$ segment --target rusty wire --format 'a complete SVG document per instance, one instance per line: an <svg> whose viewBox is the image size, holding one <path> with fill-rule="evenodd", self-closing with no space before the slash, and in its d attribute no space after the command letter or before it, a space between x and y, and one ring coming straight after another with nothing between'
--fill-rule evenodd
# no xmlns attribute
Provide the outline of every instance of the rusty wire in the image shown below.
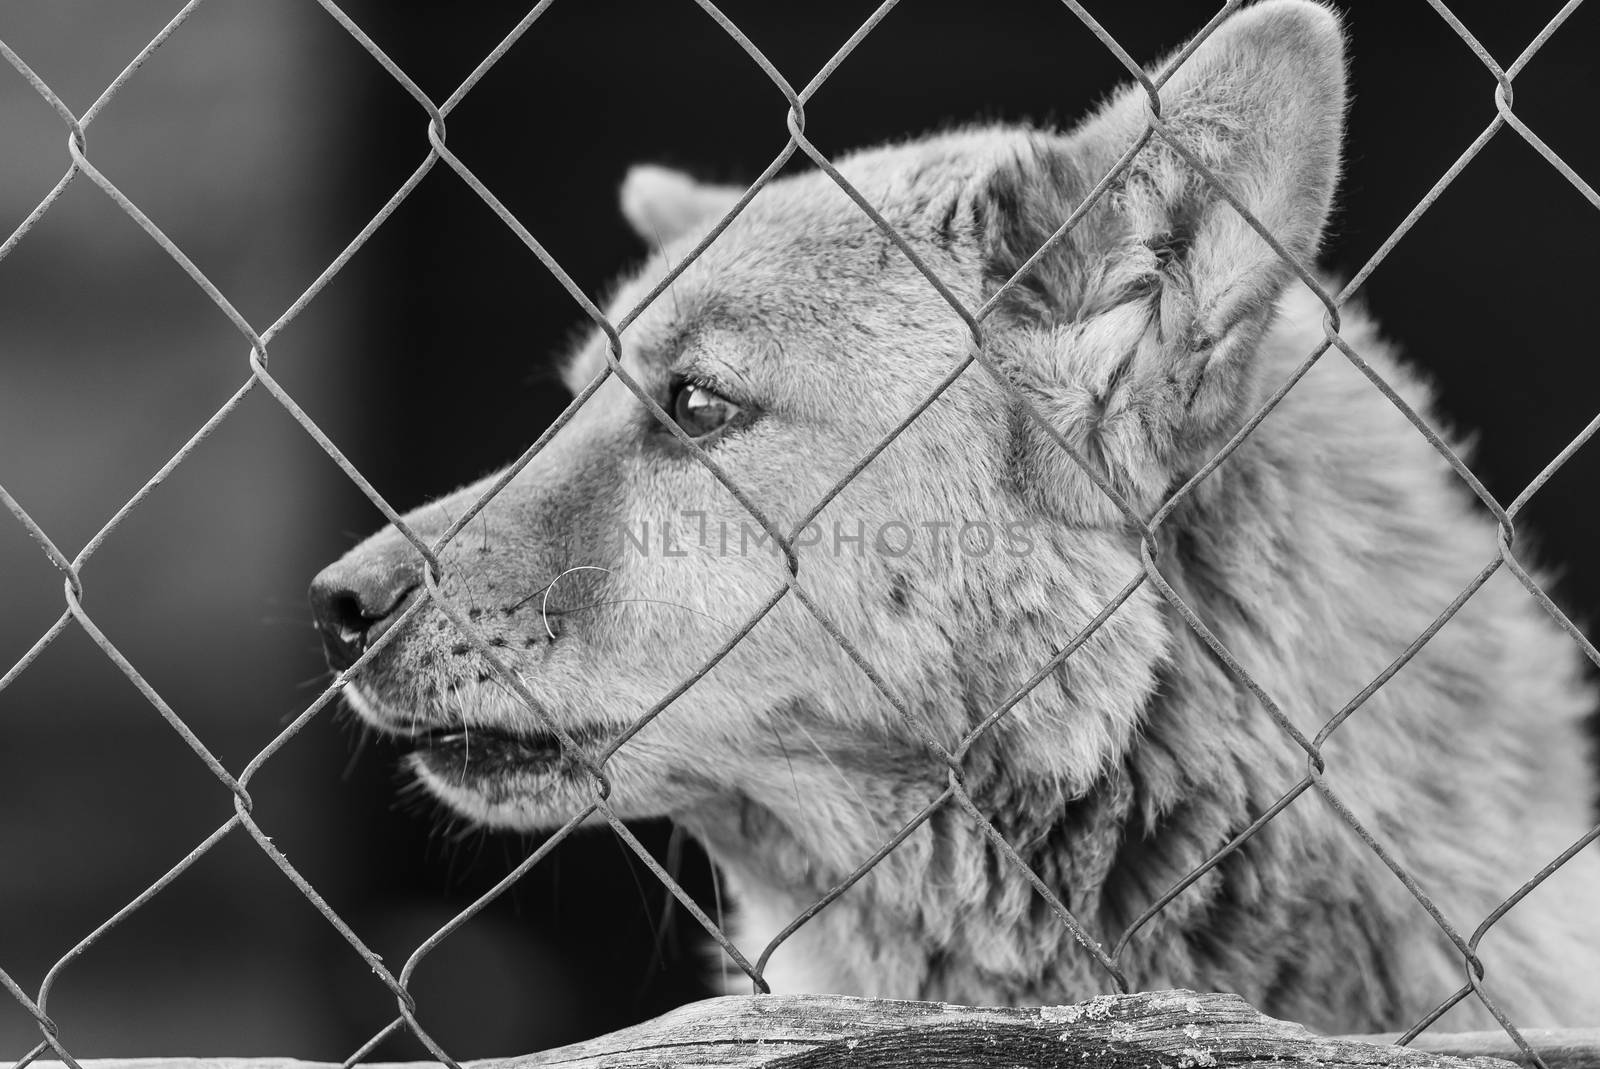
<svg viewBox="0 0 1600 1069"><path fill-rule="evenodd" d="M1465 938L1377 837L1352 812L1326 780L1323 743L1430 640L1496 571L1505 566L1598 668L1600 652L1556 606L1515 556L1515 518L1544 484L1600 429L1600 415L1584 429L1504 508L1444 441L1339 334L1340 309L1491 139L1509 126L1597 209L1600 196L1513 111L1513 81L1582 1L1568 0L1509 67L1501 67L1443 0L1426 0L1492 74L1495 115L1340 292L1329 293L1307 266L1296 261L1163 121L1160 91L1168 77L1243 0L1227 0L1162 73L1148 74L1076 0L1062 3L1143 89L1149 106L1146 129L1048 239L979 309L969 309L867 200L840 174L805 135L805 104L899 1L884 0L800 91L711 0L694 1L767 76L784 103L788 142L721 220L628 312L613 324L519 220L447 145L446 118L542 15L552 0L537 2L442 103L435 103L334 0L315 0L403 89L425 114L425 155L412 173L348 244L267 329L258 332L189 257L90 160L87 131L101 109L206 0L189 0L81 115L75 115L18 54L0 40L0 54L60 118L67 133L68 166L58 182L0 246L3 261L79 175L89 178L180 266L247 342L246 376L233 394L70 559L3 485L0 500L63 575L63 613L0 679L2 691L74 622L84 631L233 796L235 813L149 886L56 961L33 997L0 968L0 983L36 1021L43 1038L14 1064L20 1069L47 1052L79 1069L48 1011L49 993L61 973L110 930L168 886L222 839L241 827L395 995L398 1013L345 1061L354 1065L391 1034L406 1028L443 1064L458 1066L421 1026L408 982L432 949L547 857L581 822L598 815L749 977L756 991L766 991L763 971L775 949L821 910L844 893L934 814L954 802L1036 890L1119 991L1130 987L1118 959L1148 921L1309 790L1317 792L1396 876L1462 954L1464 983L1400 1038L1407 1043L1463 998L1477 997L1534 1065L1544 1065L1492 997L1476 946L1493 925L1564 862L1600 836L1597 824L1505 899ZM263 765L333 701L351 677L429 603L439 609L536 716L544 717L519 678L443 593L439 554L576 413L605 380L615 375L737 500L783 552L785 579L716 652L596 754L584 754L557 723L544 723L594 783L593 799L489 890L420 944L396 976L273 845L256 818L248 784ZM1011 394L1025 414L1105 493L1140 540L1142 566L1085 626L952 748L942 745L802 587L794 540L843 489L975 363ZM231 774L98 627L87 609L82 569L128 515L258 387L266 390L414 547L426 565L424 591L392 626L236 775ZM1227 459L1330 348L1334 348L1405 416L1497 520L1497 553L1439 615L1372 681L1307 737L1173 589L1156 566L1156 532L1189 493ZM779 529L699 445L692 441L621 366L621 333L697 259L798 151L827 174L922 275L971 333L970 347L937 385L843 475L787 533ZM1148 517L1140 516L1003 375L987 347L984 322L997 305L1098 202L1154 138L1178 152L1244 219L1324 305L1324 338L1217 453ZM268 371L270 344L348 263L440 161L458 176L549 271L608 340L606 365L525 452L431 545L422 541ZM605 765L610 756L721 661L778 603L791 595L820 623L947 770L947 787L850 873L791 922L751 961L631 834L610 807ZM967 793L961 766L972 745L1083 645L1138 589L1149 583L1304 754L1307 773L1237 835L1155 900L1107 948L1025 863Z"/></svg>

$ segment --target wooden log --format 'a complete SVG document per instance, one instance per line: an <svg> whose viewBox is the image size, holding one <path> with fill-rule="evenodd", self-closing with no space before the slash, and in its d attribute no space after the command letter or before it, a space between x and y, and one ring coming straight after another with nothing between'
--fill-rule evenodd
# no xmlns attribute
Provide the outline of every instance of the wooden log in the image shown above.
<svg viewBox="0 0 1600 1069"><path fill-rule="evenodd" d="M530 1055L468 1063L474 1069L654 1069L664 1066L715 1067L719 1069L934 1069L978 1067L1069 1069L1510 1069L1517 1050L1503 1033L1469 1033L1423 1037L1407 1048L1384 1045L1394 1037L1325 1037L1261 1014L1236 995L1165 991L1096 998L1073 1006L1011 1009L812 995L729 996L690 1004L650 1021L585 1042ZM186 1058L84 1061L85 1069L332 1069L332 1064L273 1058ZM1526 1033L1551 1069L1600 1069L1600 1030ZM426 1069L432 1062L374 1064L373 1069Z"/></svg>

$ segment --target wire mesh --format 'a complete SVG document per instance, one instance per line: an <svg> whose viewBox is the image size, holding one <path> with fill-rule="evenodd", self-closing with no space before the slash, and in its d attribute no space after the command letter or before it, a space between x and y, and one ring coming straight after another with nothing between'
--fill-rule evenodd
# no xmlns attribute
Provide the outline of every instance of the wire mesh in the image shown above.
<svg viewBox="0 0 1600 1069"><path fill-rule="evenodd" d="M1327 781L1323 743L1430 640L1498 569L1507 568L1598 668L1600 653L1551 600L1516 556L1516 518L1537 492L1600 428L1598 415L1506 506L1502 506L1440 436L1340 334L1340 310L1488 142L1509 127L1598 210L1600 196L1513 111L1514 81L1582 1L1568 0L1508 67L1502 67L1443 0L1426 0L1491 75L1495 116L1338 293L1329 292L1307 265L1297 262L1163 120L1161 90L1167 79L1244 0L1226 0L1162 74L1153 77L1075 0L1062 3L1145 91L1149 105L1145 130L1050 237L981 307L969 308L867 199L851 185L806 136L806 104L899 1L885 0L799 90L712 0L694 0L765 75L786 104L787 143L725 215L629 312L612 322L537 239L448 146L446 120L491 69L533 28L552 0L535 4L446 99L437 103L333 0L316 1L415 102L425 117L425 154L410 175L340 253L266 329L258 331L177 244L90 160L88 130L103 108L207 0L189 0L81 115L75 114L21 56L0 40L0 54L60 119L67 135L64 175L0 246L4 260L80 175L98 188L170 256L236 329L247 348L243 381L225 403L70 558L2 485L0 500L63 576L64 610L0 680L3 691L72 625L82 629L233 797L234 814L148 887L60 957L32 996L0 968L0 983L37 1022L42 1039L15 1064L20 1069L47 1052L78 1066L48 1008L51 991L65 969L230 834L247 834L396 997L396 1016L346 1059L353 1065L396 1031L409 1030L442 1064L457 1065L423 1027L409 985L417 966L444 940L550 854L579 824L598 815L749 978L756 991L768 990L763 973L775 950L942 809L954 803L1034 889L1103 971L1109 990L1129 990L1121 956L1135 935L1170 903L1310 790L1320 795L1426 911L1462 955L1463 984L1401 1037L1407 1043L1463 998L1479 999L1533 1065L1544 1065L1492 996L1477 948L1489 930L1549 875L1600 835L1598 824L1543 867L1465 935ZM417 946L398 973L391 971L272 842L255 813L249 784L262 767L337 697L347 681L429 604L438 609L529 709L543 716L519 677L443 590L439 554L609 379L615 377L738 502L782 551L787 575L730 639L591 759L557 723L545 723L593 784L592 800L487 892ZM941 743L804 587L794 541L834 498L975 364L1011 395L1023 413L1095 483L1141 540L1141 567L1084 627L951 749ZM426 564L424 590L399 619L239 772L231 773L99 628L87 608L82 569L133 511L256 390L268 392L411 544ZM1295 385L1334 348L1411 422L1498 523L1497 552L1434 620L1309 738L1171 586L1157 567L1156 534L1180 503L1234 453ZM840 478L788 531L782 530L621 365L621 333L705 251L797 152L808 158L842 190L927 281L971 333L970 348L938 384ZM986 321L1004 299L1101 199L1146 147L1158 138L1184 158L1312 291L1325 309L1323 339L1213 457L1147 518L1139 514L998 369L988 344ZM431 544L420 538L269 372L269 348L440 162L474 192L557 281L607 340L606 366L501 476ZM946 771L945 789L841 881L784 927L752 962L634 837L610 806L606 763L614 753L728 655L783 599L791 597L818 621ZM1112 941L1090 930L1031 868L982 811L964 783L963 762L974 744L1080 647L1146 583L1174 610L1305 757L1305 775L1246 828L1167 890Z"/></svg>

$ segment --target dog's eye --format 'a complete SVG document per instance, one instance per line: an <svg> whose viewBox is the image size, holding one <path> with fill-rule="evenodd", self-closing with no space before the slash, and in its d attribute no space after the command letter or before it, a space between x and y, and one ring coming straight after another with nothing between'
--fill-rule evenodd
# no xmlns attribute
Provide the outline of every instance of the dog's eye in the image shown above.
<svg viewBox="0 0 1600 1069"><path fill-rule="evenodd" d="M743 412L741 407L704 387L692 382L684 382L678 388L672 400L671 411L676 422L691 437L704 437L722 428Z"/></svg>

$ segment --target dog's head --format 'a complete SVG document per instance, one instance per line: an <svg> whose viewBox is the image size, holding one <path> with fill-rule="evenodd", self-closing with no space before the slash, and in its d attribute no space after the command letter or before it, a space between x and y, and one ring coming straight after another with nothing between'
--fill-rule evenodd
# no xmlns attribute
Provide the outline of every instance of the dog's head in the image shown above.
<svg viewBox="0 0 1600 1069"><path fill-rule="evenodd" d="M439 553L439 587L483 643L470 639L431 601L385 635L425 589L422 557L394 528L376 534L316 578L312 595L333 663L342 669L382 636L389 640L346 685L348 703L377 729L415 739L415 774L450 806L487 823L533 828L560 822L594 797L594 784L551 735L558 728L594 761L648 712L659 711L603 761L618 815L705 815L732 801L804 822L840 849L857 850L862 810L887 814L931 800L947 777L924 738L953 750L1084 628L1139 571L1139 538L1124 509L1143 515L1233 428L1251 397L1251 358L1291 269L1192 164L1198 159L1293 257L1312 261L1335 184L1344 99L1341 39L1334 17L1306 0L1271 0L1227 20L1161 85L1161 125L1098 201L1013 284L1012 279L1146 133L1148 95L1129 88L1067 135L1004 128L961 131L849 156L837 170L948 291L940 290L829 174L813 170L764 186L679 276L660 284L743 196L656 168L636 168L623 186L623 209L655 254L608 304L610 322L625 322L617 366L599 332L572 359L567 380L584 401ZM1155 599L1141 589L963 756L1078 791L1125 747L1153 687L1168 635ZM404 522L430 544L470 512L498 475L413 511ZM983 348L951 300L980 315ZM794 579L773 533L793 537Z"/></svg>

